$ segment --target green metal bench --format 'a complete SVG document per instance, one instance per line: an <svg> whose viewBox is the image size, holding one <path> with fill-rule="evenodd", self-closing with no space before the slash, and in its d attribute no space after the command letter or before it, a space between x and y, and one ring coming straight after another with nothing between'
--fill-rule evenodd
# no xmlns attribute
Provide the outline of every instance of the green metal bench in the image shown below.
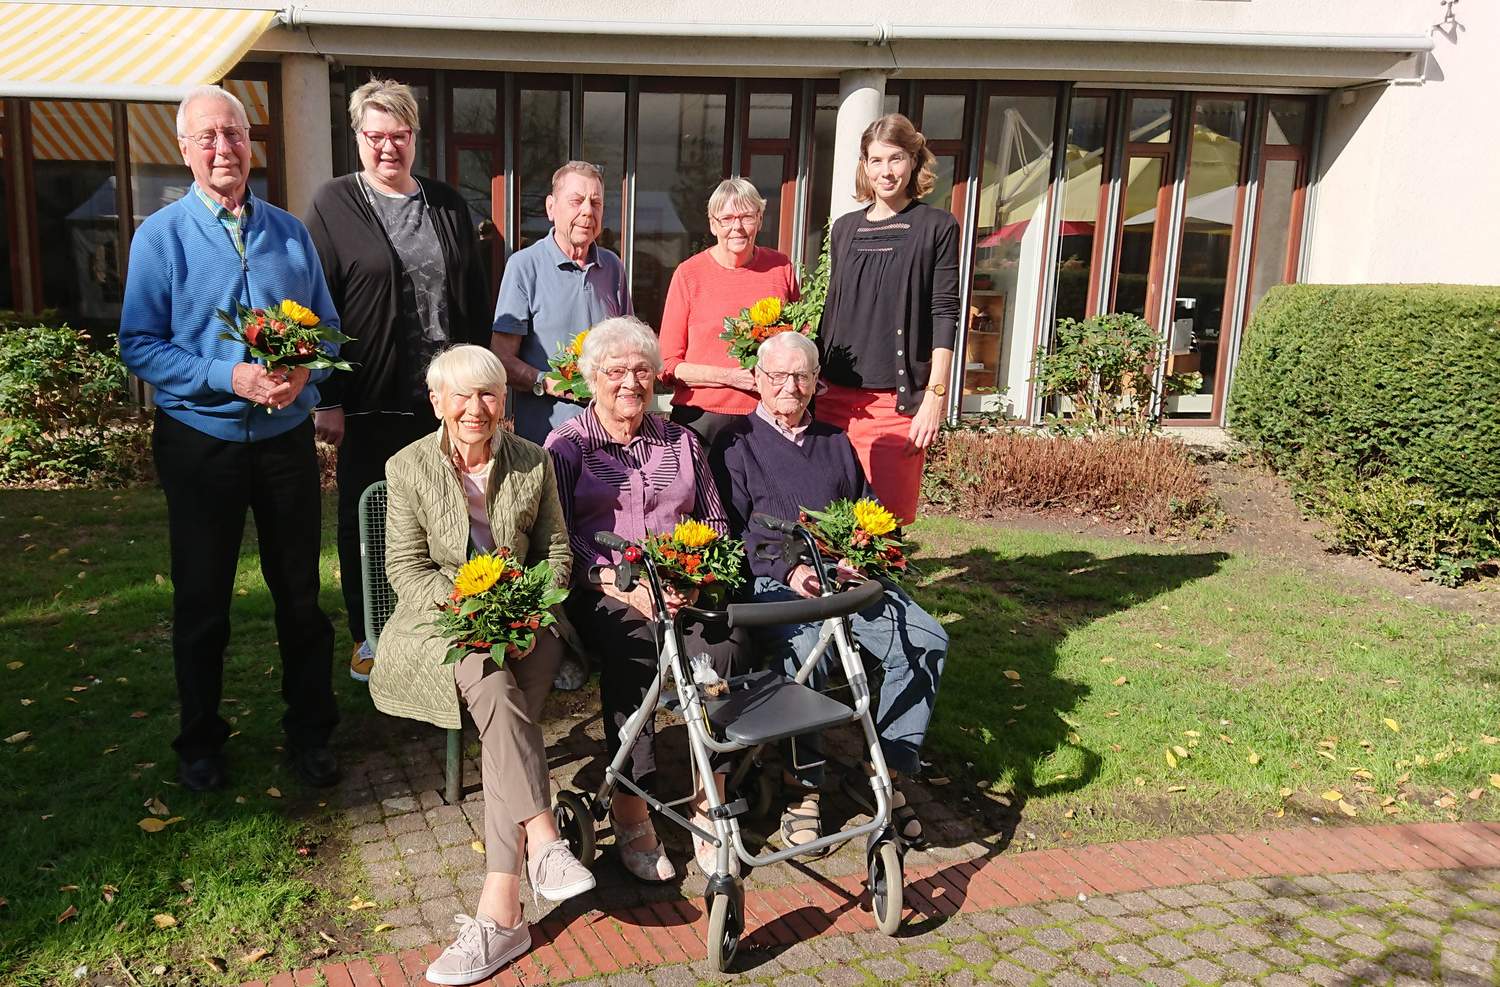
<svg viewBox="0 0 1500 987"><path fill-rule="evenodd" d="M387 508L387 484L383 480L372 484L361 494L358 507L360 550L366 636L372 650L377 647L379 634L395 609L397 597L386 576L385 549L385 527ZM462 788L461 729L451 729L447 732L444 800L451 805L459 803Z"/></svg>

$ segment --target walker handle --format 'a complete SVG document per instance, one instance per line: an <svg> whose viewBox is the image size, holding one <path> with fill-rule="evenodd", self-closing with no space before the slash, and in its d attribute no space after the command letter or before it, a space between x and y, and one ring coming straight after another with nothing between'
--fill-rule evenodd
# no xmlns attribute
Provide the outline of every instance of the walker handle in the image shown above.
<svg viewBox="0 0 1500 987"><path fill-rule="evenodd" d="M622 551L630 545L629 541L614 532L602 531L595 534L594 539L599 546L615 551Z"/></svg>
<svg viewBox="0 0 1500 987"><path fill-rule="evenodd" d="M798 524L768 514L757 512L752 515L752 521L774 532L790 535L795 533Z"/></svg>
<svg viewBox="0 0 1500 987"><path fill-rule="evenodd" d="M729 627L752 627L785 624L818 622L829 618L845 616L863 610L878 600L884 592L885 586L877 579L868 579L847 590L825 596L787 601L729 604L726 609Z"/></svg>

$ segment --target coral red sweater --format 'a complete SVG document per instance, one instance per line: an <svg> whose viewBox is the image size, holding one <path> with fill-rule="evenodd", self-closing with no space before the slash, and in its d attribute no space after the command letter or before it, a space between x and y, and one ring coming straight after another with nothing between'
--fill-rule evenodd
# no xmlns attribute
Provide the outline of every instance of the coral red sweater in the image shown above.
<svg viewBox="0 0 1500 987"><path fill-rule="evenodd" d="M666 299L660 334L664 378L675 385L674 404L691 406L722 414L748 414L758 402L756 395L725 386L690 386L674 379L677 366L683 362L734 368L739 363L728 355L727 344L719 338L725 317L733 316L763 298L774 296L789 302L799 297L795 272L787 256L769 248L757 247L748 265L735 269L724 268L705 250L685 260L674 272Z"/></svg>

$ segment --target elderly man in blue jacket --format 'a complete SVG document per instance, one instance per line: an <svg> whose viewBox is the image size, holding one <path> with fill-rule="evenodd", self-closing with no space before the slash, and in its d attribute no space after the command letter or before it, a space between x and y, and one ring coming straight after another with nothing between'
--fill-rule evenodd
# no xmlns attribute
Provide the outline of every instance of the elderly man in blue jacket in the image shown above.
<svg viewBox="0 0 1500 987"><path fill-rule="evenodd" d="M146 218L132 242L119 339L125 364L155 389L154 458L168 508L173 596L173 654L181 713L180 731L174 742L182 784L197 791L222 788L227 780L223 748L231 729L219 712L234 579L247 509L254 512L264 578L275 605L288 764L309 785L331 786L340 774L328 742L339 717L331 683L332 625L318 604L321 521L320 475L311 417L323 371L267 371L240 342L225 339L214 311L297 301L336 329L338 320L311 237L298 218L250 194L251 147L248 118L241 102L224 89L207 85L191 91L177 110L178 144L195 181L186 196Z"/></svg>

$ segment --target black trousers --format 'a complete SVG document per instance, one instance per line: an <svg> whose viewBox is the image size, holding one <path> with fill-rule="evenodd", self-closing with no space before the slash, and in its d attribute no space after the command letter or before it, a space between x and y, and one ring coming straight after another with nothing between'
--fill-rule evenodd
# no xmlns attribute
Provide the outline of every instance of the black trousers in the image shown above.
<svg viewBox="0 0 1500 987"><path fill-rule="evenodd" d="M564 605L569 618L600 671L602 715L609 757L613 759L621 745L619 733L628 718L639 708L658 673L659 648L652 623L634 609L601 592L576 585ZM750 641L743 630L728 631L722 624L708 625L690 624L683 631L686 655L708 654L716 671L726 680L743 662ZM655 785L656 758L654 720L648 720L631 751L626 771L638 785L659 795ZM727 764L730 756L714 753L709 758L717 771ZM681 765L682 777L689 777L690 767ZM672 688L669 681L662 688Z"/></svg>
<svg viewBox="0 0 1500 987"><path fill-rule="evenodd" d="M435 430L437 420L429 414L370 413L346 416L344 437L338 449L336 475L338 490L337 544L340 564L340 579L351 639L357 643L366 639L358 518L359 497L368 486L385 478L385 463L397 452Z"/></svg>
<svg viewBox="0 0 1500 987"><path fill-rule="evenodd" d="M705 450L713 446L718 434L727 426L742 419L744 415L732 415L709 411L693 406L674 405L670 414L670 420L691 429L697 433Z"/></svg>
<svg viewBox="0 0 1500 987"><path fill-rule="evenodd" d="M219 713L234 580L247 510L254 512L263 576L275 606L275 623L282 663L281 691L287 708L282 723L291 750L326 746L339 719L331 682L332 625L318 604L321 507L318 465L310 420L277 437L247 444L211 437L158 411L153 436L155 462L168 507L173 603L173 654L181 714L180 734L172 744L182 758L192 760L219 752L231 730Z"/></svg>

